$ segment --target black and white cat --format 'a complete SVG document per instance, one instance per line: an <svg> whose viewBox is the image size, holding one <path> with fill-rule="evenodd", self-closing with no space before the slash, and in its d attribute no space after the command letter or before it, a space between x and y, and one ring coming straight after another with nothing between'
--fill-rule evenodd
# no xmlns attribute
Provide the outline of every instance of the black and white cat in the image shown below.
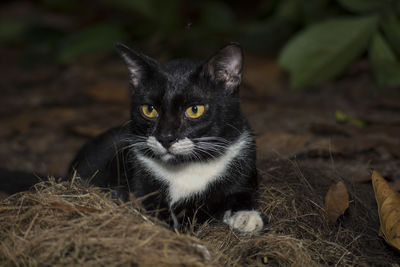
<svg viewBox="0 0 400 267"><path fill-rule="evenodd" d="M183 59L171 61L163 64L145 55L136 52L121 44L115 46L126 63L130 74L131 98L131 121L124 126L112 129L87 143L78 154L72 165L81 178L88 179L95 185L114 188L121 196L126 196L132 191L136 198L147 196L143 203L148 210L159 210L160 217L171 222L177 228L183 223L191 223L194 218L198 223L213 218L219 219L239 231L248 233L260 231L263 227L263 221L259 212L255 210L255 195L257 188L257 181L255 141L249 126L240 108L239 87L241 81L243 54L239 44L230 43L205 62L199 62Z"/></svg>

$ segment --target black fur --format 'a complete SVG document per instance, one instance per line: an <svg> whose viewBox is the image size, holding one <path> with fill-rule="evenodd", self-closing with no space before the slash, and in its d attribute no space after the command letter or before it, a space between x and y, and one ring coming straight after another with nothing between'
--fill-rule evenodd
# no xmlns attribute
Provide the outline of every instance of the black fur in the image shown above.
<svg viewBox="0 0 400 267"><path fill-rule="evenodd" d="M131 121L124 126L112 129L87 143L80 151L72 164L72 171L76 170L80 177L98 186L112 188L125 199L131 191L137 198L152 194L143 201L146 208L152 210L160 210L160 217L169 221L171 216L177 216L181 223L195 218L201 222L211 218L221 219L225 211L250 210L255 206L254 196L257 186L256 158L254 137L242 156L236 158L224 175L208 186L205 191L182 200L171 207L168 198L168 184L156 178L142 166L141 162L136 158L135 153L141 153L155 159L159 157L150 149L142 146L133 151L136 142L141 141L140 137L154 136L163 144L167 145L175 141L186 137L190 139L207 136L223 138L230 144L236 141L243 132L252 133L240 108L239 89L241 78L243 55L239 44L230 44L219 51L209 59L203 62L180 59L162 64L123 45L117 44L117 49L127 64L131 76L130 83L132 92L131 103ZM198 151L196 159L182 155L174 157L167 164L177 165L195 161L208 161L224 152L224 147L220 150ZM204 115L197 119L190 119L183 115L187 107L200 104L206 107ZM139 108L144 104L153 105L159 112L159 116L155 119L144 118Z"/></svg>
<svg viewBox="0 0 400 267"><path fill-rule="evenodd" d="M43 180L39 177L45 177L38 174L29 173L25 172L17 171L13 171L1 168L0 169L0 192L2 192L11 195L19 192L28 190L35 184Z"/></svg>

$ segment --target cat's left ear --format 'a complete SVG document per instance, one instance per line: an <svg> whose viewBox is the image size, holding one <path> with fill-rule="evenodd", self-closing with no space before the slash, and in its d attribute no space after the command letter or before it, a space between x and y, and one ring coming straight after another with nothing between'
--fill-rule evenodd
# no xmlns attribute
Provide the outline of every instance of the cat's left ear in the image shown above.
<svg viewBox="0 0 400 267"><path fill-rule="evenodd" d="M118 52L124 60L127 65L129 71L131 76L131 80L133 87L137 87L140 82L146 74L157 69L158 63L157 61L143 54L139 53L120 43L115 43L115 47Z"/></svg>
<svg viewBox="0 0 400 267"><path fill-rule="evenodd" d="M213 56L203 65L203 71L217 83L223 83L226 89L231 93L237 90L241 82L242 77L243 57L243 52L240 44L236 43L231 43L224 47L220 50Z"/></svg>

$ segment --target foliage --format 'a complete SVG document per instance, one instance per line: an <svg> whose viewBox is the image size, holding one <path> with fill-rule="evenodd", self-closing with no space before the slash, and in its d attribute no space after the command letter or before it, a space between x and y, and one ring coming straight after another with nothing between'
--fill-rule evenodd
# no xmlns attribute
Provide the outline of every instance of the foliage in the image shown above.
<svg viewBox="0 0 400 267"><path fill-rule="evenodd" d="M309 87L314 84L332 79L344 71L346 67L367 50L377 83L384 87L395 87L400 86L400 40L399 1L366 0L336 0L339 4L351 14L348 18L336 17L311 25L300 32L290 40L282 50L278 63L291 74L291 86L296 89Z"/></svg>
<svg viewBox="0 0 400 267"><path fill-rule="evenodd" d="M372 40L369 51L369 57L373 68L377 83L382 86L395 86L400 85L400 63L397 59L396 56L387 42L381 34L376 33Z"/></svg>
<svg viewBox="0 0 400 267"><path fill-rule="evenodd" d="M134 43L136 48L141 46L151 50L153 54L158 52L165 53L165 45L169 45L169 50L176 56L187 55L187 50L201 43L200 52L214 49L229 41L235 40L243 43L247 50L265 53L274 53L299 27L319 20L332 10L327 4L330 0L311 0L301 4L299 0L276 0L264 2L236 4L228 1L148 0L110 0L92 1L64 0L42 0L34 2L35 10L41 9L45 14L33 14L20 20L9 18L0 19L0 47L18 45L35 47L41 52L40 57L64 64L85 57L93 51L98 55L105 55L112 51L113 47L105 48L109 43L125 40L130 43ZM45 17L59 16L68 23L60 23L56 20L39 19L40 16ZM31 38L38 28L41 32L41 38L36 39Z"/></svg>
<svg viewBox="0 0 400 267"><path fill-rule="evenodd" d="M327 80L335 76L340 72L352 61L364 51L371 36L375 31L377 20L373 15L372 17L352 18L341 18L333 19L310 26L290 41L284 48L279 61L280 65L291 72L291 80L293 88L301 88L313 83Z"/></svg>
<svg viewBox="0 0 400 267"><path fill-rule="evenodd" d="M66 63L75 60L83 54L92 54L92 55L109 53L113 48L113 44L118 41L124 41L126 37L125 33L119 28L109 24L96 24L83 29L76 33L70 35L63 40L62 46L59 54L58 55L58 62Z"/></svg>
<svg viewBox="0 0 400 267"><path fill-rule="evenodd" d="M57 0L40 0L32 2L34 12L40 12L17 20L11 15L0 20L0 48L31 46L31 54L23 58L31 65L46 62L65 64L87 57L103 57L113 52L113 43L120 41L129 43L142 50L163 56L180 56L189 54L195 48L197 54L206 53L232 40L241 42L248 51L267 54L276 53L284 45L279 61L281 67L289 71L293 88L306 88L338 76L355 60L367 51L378 84L382 86L400 86L399 62L400 52L400 0L283 0L257 1L249 3L228 1L150 0L103 0L99 1ZM57 15L61 19L54 19Z"/></svg>

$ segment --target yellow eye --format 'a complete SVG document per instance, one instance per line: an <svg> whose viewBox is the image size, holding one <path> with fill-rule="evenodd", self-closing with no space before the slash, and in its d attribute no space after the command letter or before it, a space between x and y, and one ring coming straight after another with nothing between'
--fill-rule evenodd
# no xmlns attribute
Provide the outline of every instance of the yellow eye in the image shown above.
<svg viewBox="0 0 400 267"><path fill-rule="evenodd" d="M186 109L185 113L187 117L194 119L198 118L203 114L205 109L204 105L194 105Z"/></svg>
<svg viewBox="0 0 400 267"><path fill-rule="evenodd" d="M155 106L149 105L142 105L141 107L141 111L144 116L151 119L157 117L158 115L158 113L154 107Z"/></svg>

